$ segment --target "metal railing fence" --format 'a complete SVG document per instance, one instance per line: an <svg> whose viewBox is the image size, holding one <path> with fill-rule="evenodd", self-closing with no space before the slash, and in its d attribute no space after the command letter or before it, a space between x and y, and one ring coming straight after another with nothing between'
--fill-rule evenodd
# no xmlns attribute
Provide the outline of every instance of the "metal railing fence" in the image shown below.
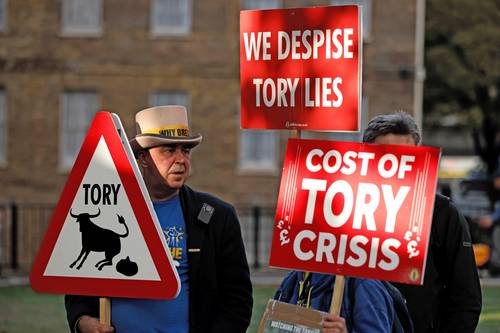
<svg viewBox="0 0 500 333"><path fill-rule="evenodd" d="M55 206L49 204L15 203L0 204L0 276L9 272L15 272L21 274L26 274L30 271L32 264L48 226ZM275 214L274 207L247 206L237 208L248 261L252 269L268 267L268 263L271 245ZM456 203L460 210L472 221L480 216L488 213L488 209L484 204L478 205L463 200Z"/></svg>

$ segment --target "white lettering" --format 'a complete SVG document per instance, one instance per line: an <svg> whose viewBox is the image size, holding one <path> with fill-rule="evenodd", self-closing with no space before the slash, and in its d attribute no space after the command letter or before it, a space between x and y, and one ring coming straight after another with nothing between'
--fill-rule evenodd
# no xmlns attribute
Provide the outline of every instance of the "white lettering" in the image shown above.
<svg viewBox="0 0 500 333"><path fill-rule="evenodd" d="M333 255L333 251L336 245L336 240L334 235L330 233L320 232L318 239L318 243L316 257L316 262L322 262L323 258L325 254L327 263L334 263Z"/></svg>
<svg viewBox="0 0 500 333"><path fill-rule="evenodd" d="M387 210L387 214L385 228L385 232L394 232L395 227L395 223L397 215L406 197L409 192L410 188L409 186L401 186L395 198L394 198L392 186L388 185L382 185L382 191L385 203Z"/></svg>
<svg viewBox="0 0 500 333"><path fill-rule="evenodd" d="M378 263L378 267L382 269L387 271L391 271L395 269L399 266L399 258L396 252L392 251L391 247L397 250L401 244L399 240L395 239L387 239L382 243L381 251L384 256L390 260L388 261L382 260Z"/></svg>
<svg viewBox="0 0 500 333"><path fill-rule="evenodd" d="M345 224L350 216L353 206L353 194L352 189L350 185L347 181L343 180L339 180L332 183L329 188L325 196L323 209L326 222L331 226L335 228L339 227ZM341 213L337 215L333 213L332 205L334 197L338 194L342 194L344 198L344 204Z"/></svg>
<svg viewBox="0 0 500 333"><path fill-rule="evenodd" d="M380 159L378 165L378 171L381 176L385 178L389 178L394 176L397 171L398 167L398 161L396 156L392 154L384 154ZM391 164L389 169L385 169L385 165L387 161Z"/></svg>
<svg viewBox="0 0 500 333"><path fill-rule="evenodd" d="M315 206L317 194L318 191L325 191L326 187L326 180L304 178L302 182L302 189L309 190L305 219L304 224L310 224L313 222Z"/></svg>
<svg viewBox="0 0 500 333"><path fill-rule="evenodd" d="M321 166L319 164L315 165L313 165L312 160L314 156L318 156L319 157L323 156L323 151L320 149L312 149L308 154L306 158L306 169L312 172L317 172L321 170Z"/></svg>
<svg viewBox="0 0 500 333"><path fill-rule="evenodd" d="M357 255L357 258L351 256L347 259L347 263L352 266L357 267L364 265L367 259L367 255L365 250L361 247L358 245L361 244L366 245L369 241L367 237L360 235L356 235L351 239L350 244L350 248L353 253Z"/></svg>
<svg viewBox="0 0 500 333"><path fill-rule="evenodd" d="M398 177L399 179L403 179L404 177L404 173L412 170L412 166L407 164L410 162L414 162L415 160L415 156L403 155L401 157L400 168L399 166Z"/></svg>
<svg viewBox="0 0 500 333"><path fill-rule="evenodd" d="M278 31L278 60L282 60L287 58L289 54L290 50L290 39L288 33L283 31ZM282 46L285 45L284 47Z"/></svg>
<svg viewBox="0 0 500 333"><path fill-rule="evenodd" d="M298 233L294 241L293 248L295 256L299 259L303 261L311 260L314 256L314 252L312 250L306 251L308 252L303 252L301 248L301 243L303 239L308 239L312 241L314 241L316 237L316 236L312 231L308 230L302 230L302 231Z"/></svg>

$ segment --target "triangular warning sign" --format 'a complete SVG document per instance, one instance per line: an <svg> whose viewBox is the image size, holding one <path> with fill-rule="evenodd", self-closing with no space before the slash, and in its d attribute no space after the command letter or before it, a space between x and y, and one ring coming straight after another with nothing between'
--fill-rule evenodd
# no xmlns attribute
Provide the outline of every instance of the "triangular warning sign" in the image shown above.
<svg viewBox="0 0 500 333"><path fill-rule="evenodd" d="M180 289L179 278L171 258L167 245L138 169L118 116L105 112L98 112L91 125L69 176L29 276L32 289L40 292L115 297L154 298L170 299L176 297Z"/></svg>

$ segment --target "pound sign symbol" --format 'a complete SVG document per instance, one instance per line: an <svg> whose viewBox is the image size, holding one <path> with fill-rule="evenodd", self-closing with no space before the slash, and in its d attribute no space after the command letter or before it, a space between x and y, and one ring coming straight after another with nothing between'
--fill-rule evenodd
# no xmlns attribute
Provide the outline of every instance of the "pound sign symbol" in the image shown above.
<svg viewBox="0 0 500 333"><path fill-rule="evenodd" d="M415 249L418 244L415 240L413 240L409 242L407 246L407 251L409 254L409 258L411 258L415 257L419 255L419 251Z"/></svg>
<svg viewBox="0 0 500 333"><path fill-rule="evenodd" d="M280 232L280 236L281 246L282 246L290 242L290 240L287 236L288 234L288 230L283 230Z"/></svg>

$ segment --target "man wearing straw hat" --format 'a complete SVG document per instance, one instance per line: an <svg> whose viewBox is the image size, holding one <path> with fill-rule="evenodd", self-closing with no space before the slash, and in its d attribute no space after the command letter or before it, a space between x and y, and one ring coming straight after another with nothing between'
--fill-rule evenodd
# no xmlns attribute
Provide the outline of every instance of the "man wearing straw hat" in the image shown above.
<svg viewBox="0 0 500 333"><path fill-rule="evenodd" d="M252 307L252 290L247 262L238 219L234 207L211 195L195 191L185 184L189 174L191 150L201 142L202 135L190 135L186 108L182 106L160 106L142 110L136 114L137 134L130 142L157 215L173 256L181 282L181 292L175 300L111 299L111 313L112 327L98 322L98 299L93 297L66 296L66 304L69 326L73 332L129 332L163 332L174 333L219 332L244 333L249 325Z"/></svg>

